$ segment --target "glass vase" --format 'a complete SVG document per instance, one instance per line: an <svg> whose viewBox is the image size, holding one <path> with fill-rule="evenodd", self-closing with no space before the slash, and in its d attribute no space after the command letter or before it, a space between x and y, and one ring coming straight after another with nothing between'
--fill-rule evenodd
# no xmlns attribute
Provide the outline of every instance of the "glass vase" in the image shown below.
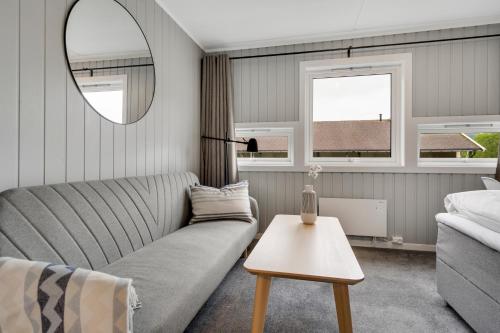
<svg viewBox="0 0 500 333"><path fill-rule="evenodd" d="M306 185L302 193L301 217L303 223L308 224L314 224L317 218L317 198L316 193L313 188L313 185Z"/></svg>

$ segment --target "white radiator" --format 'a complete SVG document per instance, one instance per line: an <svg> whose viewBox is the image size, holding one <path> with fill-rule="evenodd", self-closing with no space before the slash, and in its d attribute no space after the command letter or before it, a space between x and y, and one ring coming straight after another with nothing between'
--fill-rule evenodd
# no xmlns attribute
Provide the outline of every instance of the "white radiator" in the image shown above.
<svg viewBox="0 0 500 333"><path fill-rule="evenodd" d="M387 200L359 199L334 198L319 198L319 216L329 216L338 218L346 235L364 236L383 237L387 236Z"/></svg>

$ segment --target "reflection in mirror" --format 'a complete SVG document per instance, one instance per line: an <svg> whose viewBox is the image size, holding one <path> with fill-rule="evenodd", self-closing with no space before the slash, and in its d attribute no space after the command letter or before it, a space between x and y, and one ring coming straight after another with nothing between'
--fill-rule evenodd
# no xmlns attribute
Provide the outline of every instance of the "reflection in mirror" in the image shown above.
<svg viewBox="0 0 500 333"><path fill-rule="evenodd" d="M121 124L132 123L142 118L148 110L153 99L155 86L155 73L153 59L148 44L142 31L133 17L120 4L113 0L79 0L72 8L67 19L65 37L67 59L74 79L86 101L101 115L111 121Z"/></svg>

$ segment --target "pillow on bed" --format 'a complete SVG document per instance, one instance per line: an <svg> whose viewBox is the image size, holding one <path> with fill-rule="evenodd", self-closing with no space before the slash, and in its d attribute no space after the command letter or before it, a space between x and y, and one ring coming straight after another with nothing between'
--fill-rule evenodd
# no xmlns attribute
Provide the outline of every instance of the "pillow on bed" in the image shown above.
<svg viewBox="0 0 500 333"><path fill-rule="evenodd" d="M496 232L500 232L500 191L486 190L482 190L480 191L474 191L455 193L447 195L444 201L446 210L450 213L460 214L468 219Z"/></svg>
<svg viewBox="0 0 500 333"><path fill-rule="evenodd" d="M191 223L219 220L239 220L249 222L253 221L248 190L248 181L243 181L236 184L231 184L219 189L200 185L190 186L192 209L193 216L190 222Z"/></svg>

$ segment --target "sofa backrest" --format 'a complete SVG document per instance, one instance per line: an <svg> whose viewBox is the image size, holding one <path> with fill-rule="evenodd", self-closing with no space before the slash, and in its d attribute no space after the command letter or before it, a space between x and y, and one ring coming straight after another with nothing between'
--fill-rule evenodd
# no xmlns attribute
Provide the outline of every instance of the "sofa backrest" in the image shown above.
<svg viewBox="0 0 500 333"><path fill-rule="evenodd" d="M188 194L189 185L199 182L195 174L184 173L139 177L133 177L109 180L69 183L13 189L0 193L0 256L7 256L67 264L85 268L98 269L178 229L186 224L190 214Z"/></svg>

